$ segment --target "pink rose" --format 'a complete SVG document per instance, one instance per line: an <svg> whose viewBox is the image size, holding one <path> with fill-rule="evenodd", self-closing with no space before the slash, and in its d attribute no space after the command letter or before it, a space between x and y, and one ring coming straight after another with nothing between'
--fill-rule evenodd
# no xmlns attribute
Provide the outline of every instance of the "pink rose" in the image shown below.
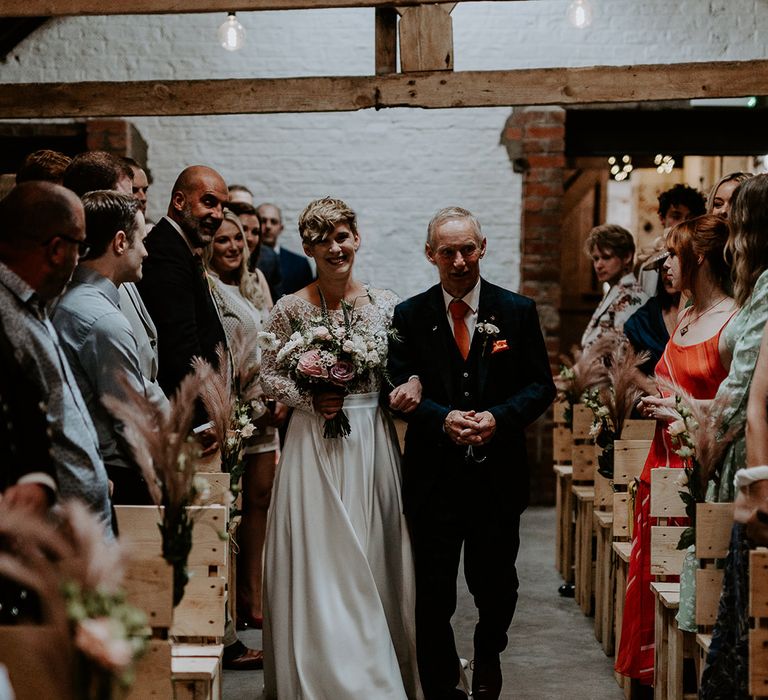
<svg viewBox="0 0 768 700"><path fill-rule="evenodd" d="M329 376L326 368L322 363L319 351L315 350L309 350L301 355L298 361L297 367L297 371L306 376L311 377L325 378Z"/></svg>
<svg viewBox="0 0 768 700"><path fill-rule="evenodd" d="M329 373L330 379L339 384L345 384L352 380L355 376L355 369L353 363L343 360L339 360L330 368Z"/></svg>

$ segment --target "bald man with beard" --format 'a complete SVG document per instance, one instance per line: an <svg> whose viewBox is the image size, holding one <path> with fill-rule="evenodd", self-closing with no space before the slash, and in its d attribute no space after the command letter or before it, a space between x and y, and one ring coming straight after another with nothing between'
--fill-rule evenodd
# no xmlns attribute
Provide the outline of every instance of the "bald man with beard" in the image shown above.
<svg viewBox="0 0 768 700"><path fill-rule="evenodd" d="M162 217L146 238L145 244L149 255L144 265L143 278L137 286L157 328L159 356L158 380L166 395L171 396L191 369L190 360L199 355L215 365L216 361L215 347L220 343L225 343L225 335L205 275L201 255L202 249L211 242L223 219L223 208L229 198L226 183L215 170L204 166L191 166L181 173L174 184L166 216ZM198 407L197 425L209 421L202 408Z"/></svg>

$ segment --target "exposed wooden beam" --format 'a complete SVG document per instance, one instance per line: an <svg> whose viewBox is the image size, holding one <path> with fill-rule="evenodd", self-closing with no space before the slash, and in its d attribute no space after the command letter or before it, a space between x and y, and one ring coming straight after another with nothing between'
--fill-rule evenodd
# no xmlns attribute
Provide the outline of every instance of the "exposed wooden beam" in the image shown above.
<svg viewBox="0 0 768 700"><path fill-rule="evenodd" d="M291 10L297 9L398 7L442 3L453 3L457 0L0 0L0 17L33 17L37 16L52 17L87 15L165 14L210 13L241 11ZM507 0L460 0L465 1L503 1Z"/></svg>
<svg viewBox="0 0 768 700"><path fill-rule="evenodd" d="M397 73L397 29L398 15L394 8L376 8L375 13L375 71L377 75Z"/></svg>
<svg viewBox="0 0 768 700"><path fill-rule="evenodd" d="M110 116L156 116L296 112L353 111L370 108L401 107L433 108L579 104L768 95L768 60L741 62L696 63L615 67L557 68L499 71L446 72L442 71L374 76L115 82L0 84L0 118L36 118Z"/></svg>

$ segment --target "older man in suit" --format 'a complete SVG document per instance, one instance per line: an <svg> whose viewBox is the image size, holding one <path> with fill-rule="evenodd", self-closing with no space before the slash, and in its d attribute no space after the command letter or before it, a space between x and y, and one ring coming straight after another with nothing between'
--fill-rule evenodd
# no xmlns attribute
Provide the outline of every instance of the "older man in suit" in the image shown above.
<svg viewBox="0 0 768 700"><path fill-rule="evenodd" d="M261 222L261 243L274 251L278 256L280 268L280 296L293 293L306 286L312 281L313 277L312 269L306 257L295 253L280 246L279 238L283 231L282 212L275 204L263 203L256 208ZM266 256L263 261L259 260L258 267L264 271L263 265L269 264Z"/></svg>
<svg viewBox="0 0 768 700"><path fill-rule="evenodd" d="M397 306L393 323L397 336L390 349L389 369L395 389L389 399L395 410L416 409L405 416L408 421L403 462L403 497L414 545L417 591L416 615L419 670L426 700L466 699L464 692L457 689L460 667L450 621L456 606L456 579L463 545L465 576L480 616L474 634L473 696L479 700L499 697L502 684L499 655L507 645L507 631L516 608L518 582L515 565L519 542L519 518L527 504L528 488L524 428L545 410L556 394L534 302L480 278L480 264L487 247L476 217L462 208L441 209L429 223L426 256L438 269L441 283Z"/></svg>

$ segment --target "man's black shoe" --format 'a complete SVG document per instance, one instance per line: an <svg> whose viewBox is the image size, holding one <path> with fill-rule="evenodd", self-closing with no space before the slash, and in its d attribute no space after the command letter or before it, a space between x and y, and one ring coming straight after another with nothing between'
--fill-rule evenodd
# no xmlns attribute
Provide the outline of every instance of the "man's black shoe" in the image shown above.
<svg viewBox="0 0 768 700"><path fill-rule="evenodd" d="M572 583L563 583L558 589L558 593L561 597L572 598L575 596L575 585Z"/></svg>
<svg viewBox="0 0 768 700"><path fill-rule="evenodd" d="M496 700L500 697L502 685L502 675L500 667L500 663L498 655L486 658L475 659L473 663L472 688L472 696L473 700Z"/></svg>

